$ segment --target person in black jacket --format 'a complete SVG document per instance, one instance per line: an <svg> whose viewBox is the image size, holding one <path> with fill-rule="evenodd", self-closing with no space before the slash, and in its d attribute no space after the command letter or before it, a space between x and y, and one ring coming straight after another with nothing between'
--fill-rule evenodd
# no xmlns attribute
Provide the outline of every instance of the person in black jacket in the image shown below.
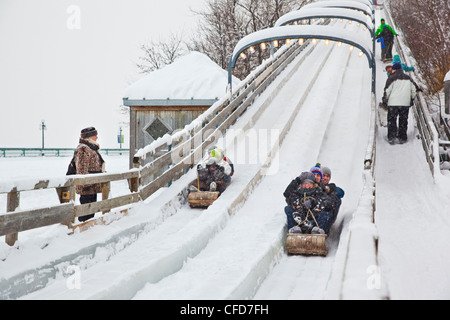
<svg viewBox="0 0 450 320"><path fill-rule="evenodd" d="M331 178L331 169L327 167L322 167L323 178L322 181L324 186L324 190L327 195L331 198L333 207L333 218L332 223L333 221L333 224L337 217L340 207L342 203L342 198L344 197L345 193L343 189L330 182Z"/></svg>
<svg viewBox="0 0 450 320"><path fill-rule="evenodd" d="M316 184L314 175L310 172L303 172L300 176L296 178L289 184L284 193L285 198L288 205L285 208L285 213L287 217L288 228L290 233L319 234L328 234L333 218L332 200L323 192L322 188Z"/></svg>

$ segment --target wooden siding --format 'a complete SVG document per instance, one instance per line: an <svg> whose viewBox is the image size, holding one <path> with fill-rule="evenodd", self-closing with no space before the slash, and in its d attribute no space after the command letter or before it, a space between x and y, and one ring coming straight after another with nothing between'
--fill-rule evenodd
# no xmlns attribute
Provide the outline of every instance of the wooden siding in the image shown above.
<svg viewBox="0 0 450 320"><path fill-rule="evenodd" d="M130 154L129 167L133 168L133 156L138 150L152 143L154 140L146 131L145 129L157 116L172 129L171 134L175 131L183 128L194 120L211 106L131 106L130 119ZM148 159L149 162L152 159Z"/></svg>

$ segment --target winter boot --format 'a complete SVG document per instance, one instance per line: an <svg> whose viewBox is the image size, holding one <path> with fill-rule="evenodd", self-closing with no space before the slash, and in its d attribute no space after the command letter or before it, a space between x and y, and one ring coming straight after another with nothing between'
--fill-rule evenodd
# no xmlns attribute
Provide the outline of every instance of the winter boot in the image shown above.
<svg viewBox="0 0 450 320"><path fill-rule="evenodd" d="M298 225L296 226L295 226L289 229L288 233L291 234L302 234L302 230Z"/></svg>
<svg viewBox="0 0 450 320"><path fill-rule="evenodd" d="M325 234L325 231L322 229L316 226L316 227L313 228L311 232L311 234Z"/></svg>

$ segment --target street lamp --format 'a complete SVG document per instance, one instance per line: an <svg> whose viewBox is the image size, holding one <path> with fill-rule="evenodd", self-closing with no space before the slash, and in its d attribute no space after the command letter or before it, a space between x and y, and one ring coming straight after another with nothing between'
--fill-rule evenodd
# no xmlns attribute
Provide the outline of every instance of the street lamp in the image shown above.
<svg viewBox="0 0 450 320"><path fill-rule="evenodd" d="M45 133L44 133L47 128L47 127L44 120L41 120L40 130L42 131L42 155L44 155L43 150L44 152L45 140Z"/></svg>

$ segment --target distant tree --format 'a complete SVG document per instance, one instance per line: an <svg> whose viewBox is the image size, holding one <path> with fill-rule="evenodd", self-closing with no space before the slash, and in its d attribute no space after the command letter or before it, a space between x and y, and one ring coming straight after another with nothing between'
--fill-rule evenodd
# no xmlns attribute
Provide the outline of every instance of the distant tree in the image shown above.
<svg viewBox="0 0 450 320"><path fill-rule="evenodd" d="M136 65L141 71L143 73L148 73L160 69L165 66L174 62L177 58L186 54L186 44L184 43L182 34L176 34L172 33L167 39L157 41L153 41L153 40L148 43L141 46L141 48L144 53L139 59L141 62Z"/></svg>
<svg viewBox="0 0 450 320"><path fill-rule="evenodd" d="M393 18L405 39L417 63L418 70L422 78L427 84L429 94L438 93L443 87L443 80L450 67L450 1L446 0L391 0L390 5Z"/></svg>
<svg viewBox="0 0 450 320"><path fill-rule="evenodd" d="M313 2L313 0L206 0L206 6L204 10L196 13L200 16L200 23L197 34L188 45L190 49L199 51L204 53L224 69L227 69L230 57L238 41L247 35L262 29L273 27L278 18L291 11L299 9L305 4ZM234 70L234 75L241 79L245 78L253 68L260 64L264 59L268 58L270 53L268 49L264 50L259 47L257 47L252 55L244 59L239 59Z"/></svg>

